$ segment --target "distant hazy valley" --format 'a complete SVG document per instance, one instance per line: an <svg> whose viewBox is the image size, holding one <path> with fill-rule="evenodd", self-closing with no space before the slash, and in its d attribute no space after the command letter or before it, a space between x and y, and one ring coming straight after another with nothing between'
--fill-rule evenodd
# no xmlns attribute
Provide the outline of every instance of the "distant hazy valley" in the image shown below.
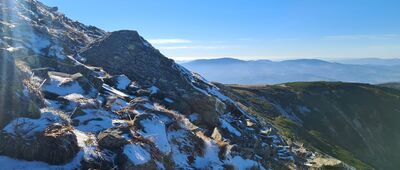
<svg viewBox="0 0 400 170"><path fill-rule="evenodd" d="M313 59L305 59L278 61L262 60L247 61L230 58L221 58L219 59L208 59L198 60L182 63L182 65L190 70L200 74L209 80L229 84L276 84L289 82L308 81L332 81L355 82L377 84L391 82L396 82L400 81L400 59L360 59L328 61Z"/></svg>

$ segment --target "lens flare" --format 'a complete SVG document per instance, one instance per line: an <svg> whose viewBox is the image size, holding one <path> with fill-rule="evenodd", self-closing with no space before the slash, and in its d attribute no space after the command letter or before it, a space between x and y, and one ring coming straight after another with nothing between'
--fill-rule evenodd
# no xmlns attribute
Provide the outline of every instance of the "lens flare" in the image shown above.
<svg viewBox="0 0 400 170"><path fill-rule="evenodd" d="M29 49L33 44L32 38L34 34L31 21L25 15L32 15L27 11L31 8L25 0L0 0L0 48L0 114L0 124L10 118L15 116L21 108L20 109L21 100L22 82L21 78L17 73L17 69L15 63L18 58L29 56Z"/></svg>

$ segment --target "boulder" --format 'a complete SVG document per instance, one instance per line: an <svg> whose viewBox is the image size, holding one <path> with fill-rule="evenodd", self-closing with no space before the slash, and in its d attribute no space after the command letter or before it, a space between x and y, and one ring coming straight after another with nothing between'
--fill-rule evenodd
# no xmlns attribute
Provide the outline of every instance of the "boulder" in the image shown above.
<svg viewBox="0 0 400 170"><path fill-rule="evenodd" d="M54 71L54 69L47 67L43 67L45 68L40 68L32 69L32 71L34 75L39 77L43 79L49 79L48 72L50 71Z"/></svg>
<svg viewBox="0 0 400 170"><path fill-rule="evenodd" d="M122 149L120 148L129 143L128 142L123 136L122 137L123 133L126 133L130 131L126 129L112 128L111 129L107 129L99 133L97 137L98 139L98 143L100 147L111 150L115 150Z"/></svg>
<svg viewBox="0 0 400 170"><path fill-rule="evenodd" d="M51 79L47 80L45 85L43 91L49 95L52 93L56 95L54 96L61 95L67 95L73 93L79 93L80 87L83 91L84 96L85 95L89 95L95 97L96 97L97 93L97 91L89 80L80 73L72 74L73 75L60 72L55 72L51 71L47 73ZM77 83L79 87L74 86ZM53 83L55 80L57 84Z"/></svg>
<svg viewBox="0 0 400 170"><path fill-rule="evenodd" d="M32 139L27 139L17 136L3 132L0 133L0 154L19 159L22 159L32 161L42 161L50 164L59 165L64 164L71 161L76 155L79 150L80 150L77 141L76 136L73 132L71 127L67 126L63 126L58 124L54 124L45 129L45 131L38 134Z"/></svg>

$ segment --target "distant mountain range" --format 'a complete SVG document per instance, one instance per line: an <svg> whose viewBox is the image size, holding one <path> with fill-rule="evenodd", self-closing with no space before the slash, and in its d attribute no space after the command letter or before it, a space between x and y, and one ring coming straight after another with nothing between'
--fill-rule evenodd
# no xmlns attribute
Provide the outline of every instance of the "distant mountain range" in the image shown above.
<svg viewBox="0 0 400 170"><path fill-rule="evenodd" d="M396 82L400 81L400 59L376 59L372 58L366 59L360 59L329 61L314 59L303 59L279 61L261 60L256 60L248 61L229 58L222 58L218 59L203 59L182 63L180 64L192 71L199 73L209 80L229 84L275 84L300 81L336 81L351 82L370 83L374 84L390 82Z"/></svg>
<svg viewBox="0 0 400 170"><path fill-rule="evenodd" d="M383 59L379 58L363 58L359 59L349 59L337 60L333 60L331 61L336 62L344 64L348 64L365 65L376 65L393 66L399 66L400 64L400 58Z"/></svg>

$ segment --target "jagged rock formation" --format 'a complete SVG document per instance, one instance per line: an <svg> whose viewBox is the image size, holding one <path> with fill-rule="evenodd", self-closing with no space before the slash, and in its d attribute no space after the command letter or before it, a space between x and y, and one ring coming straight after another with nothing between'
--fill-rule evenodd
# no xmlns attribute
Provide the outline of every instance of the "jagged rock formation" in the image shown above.
<svg viewBox="0 0 400 170"><path fill-rule="evenodd" d="M8 1L2 0L0 18L1 37L0 46L2 53L0 67L2 71L0 85L11 89L8 79L14 79L19 88L15 91L3 93L12 100L3 99L0 103L9 106L25 106L24 103L30 103L28 108L6 108L0 111L1 118L7 117L3 122L0 138L0 164L7 169L33 169L37 168L64 169L194 169L268 169L301 169L309 167L308 161L324 155L309 151L301 146L288 144L268 122L262 122L242 109L238 103L221 93L215 85L206 81L202 77L187 70L161 54L134 31L120 31L108 33L94 27L81 24L70 20L53 8L47 7L35 0L24 0ZM9 112L13 114L21 111L35 115L16 114L10 117ZM31 143L35 143L35 147L29 147ZM38 155L39 151L45 155ZM19 142L12 143L13 139Z"/></svg>

